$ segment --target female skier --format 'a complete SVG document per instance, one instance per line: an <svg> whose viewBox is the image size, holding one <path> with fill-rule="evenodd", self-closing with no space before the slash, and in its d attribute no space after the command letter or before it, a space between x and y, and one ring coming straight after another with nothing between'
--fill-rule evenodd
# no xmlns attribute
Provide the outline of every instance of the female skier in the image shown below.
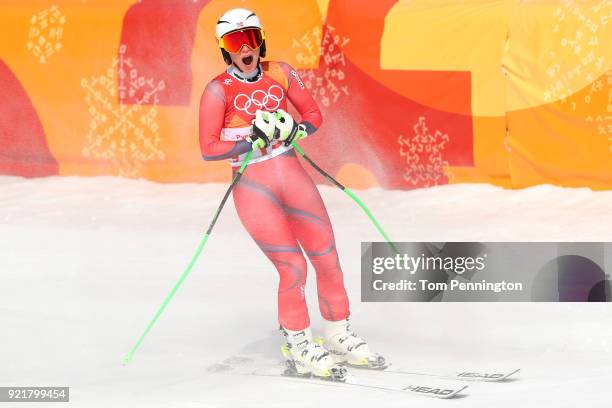
<svg viewBox="0 0 612 408"><path fill-rule="evenodd" d="M311 375L332 379L342 379L346 372L338 363L374 368L384 368L384 358L369 351L367 343L351 331L349 325L349 304L343 281L330 220L317 188L300 164L291 143L315 132L322 122L321 113L296 71L284 62L259 62L266 54L265 34L259 19L251 10L239 8L227 11L216 24L216 36L224 60L229 67L207 85L201 99L199 137L203 160L229 160L235 174L249 150L254 152L248 166L233 192L234 203L241 222L256 243L276 268L280 277L278 293L278 319L287 343L280 349L299 375ZM319 308L324 321L324 346L313 340L307 306L304 297L307 265L300 246L304 249L316 271ZM300 124L287 113L287 100L291 101L301 116Z"/></svg>

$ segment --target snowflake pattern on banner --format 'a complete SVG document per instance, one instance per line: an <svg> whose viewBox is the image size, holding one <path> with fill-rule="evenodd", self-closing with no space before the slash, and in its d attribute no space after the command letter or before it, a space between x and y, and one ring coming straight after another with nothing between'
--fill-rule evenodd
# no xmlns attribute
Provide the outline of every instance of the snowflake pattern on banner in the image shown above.
<svg viewBox="0 0 612 408"><path fill-rule="evenodd" d="M60 11L58 7L54 5L34 15L30 19L30 26L28 36L27 48L39 61L42 64L46 63L51 56L59 52L63 48L62 40L66 18Z"/></svg>
<svg viewBox="0 0 612 408"><path fill-rule="evenodd" d="M159 105L159 93L165 89L165 84L162 79L156 83L152 78L146 78L138 74L137 70L133 65L131 58L126 58L127 45L121 45L119 51L119 64L118 69L119 85L118 89L119 93L119 99L120 103L133 104L146 104Z"/></svg>
<svg viewBox="0 0 612 408"><path fill-rule="evenodd" d="M146 79L140 76L130 62L124 58L126 48L123 44L120 48L119 59L115 58L106 73L89 79L85 78L81 79L81 86L88 92L85 98L89 112L92 117L82 153L84 157L111 162L121 176L136 176L145 162L156 160L164 160L165 154L159 147L161 140L159 133L159 126L156 121L157 115L158 92L164 89L164 83L161 81L156 84L150 79ZM129 105L118 103L117 99L122 94L140 97L134 103Z"/></svg>
<svg viewBox="0 0 612 408"><path fill-rule="evenodd" d="M601 104L605 106L605 111L603 110L594 115L590 114L585 117L586 123L596 126L597 135L606 138L608 143L608 152L612 155L612 69L608 69L604 80L601 79L596 81L591 85L590 94L601 97L605 101Z"/></svg>
<svg viewBox="0 0 612 408"><path fill-rule="evenodd" d="M612 71L610 67L610 61L606 61L599 51L600 47L606 47L608 24L612 24L612 0L600 0L590 5L572 0L563 0L560 6L554 10L553 14L557 21L552 32L561 36L561 26L569 19L573 20L572 24L577 27L573 35L568 37L564 36L558 41L562 48L571 50L573 54L579 57L578 62L570 67L562 65L554 51L549 51L549 56L552 61L546 72L551 84L544 93L544 98L547 102L558 98L562 104L569 104L570 109L578 114L582 112L589 112L583 119L586 124L594 126L598 135L607 139L609 152L612 153ZM576 96L571 86L578 78L580 83L591 83L586 95ZM604 79L596 79L595 74L606 71ZM592 112L602 110L593 115Z"/></svg>
<svg viewBox="0 0 612 408"><path fill-rule="evenodd" d="M406 166L402 175L405 181L412 186L427 187L440 184L446 180L453 177L448 170L449 163L443 159L443 152L449 141L448 135L436 130L436 132L432 135L427 127L425 117L419 117L418 122L413 126L414 136L411 137L400 135L398 139L400 156L405 157Z"/></svg>
<svg viewBox="0 0 612 408"><path fill-rule="evenodd" d="M313 65L319 60L319 68L323 68L322 73L318 74L316 69L304 69L298 71L305 85L316 101L320 101L323 106L328 107L343 95L349 96L348 86L344 83L345 73L343 69L346 65L344 53L342 49L350 40L349 38L338 34L333 26L327 24L322 27L318 26L307 32L298 39L293 39L292 47L297 49L296 59L300 64Z"/></svg>

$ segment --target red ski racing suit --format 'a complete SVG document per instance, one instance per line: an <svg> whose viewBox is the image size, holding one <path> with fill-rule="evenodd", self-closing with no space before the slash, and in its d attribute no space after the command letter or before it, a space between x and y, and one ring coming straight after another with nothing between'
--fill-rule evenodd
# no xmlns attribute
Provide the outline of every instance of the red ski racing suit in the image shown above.
<svg viewBox="0 0 612 408"><path fill-rule="evenodd" d="M276 141L266 148L253 151L252 158L233 191L233 198L240 220L256 243L277 269L280 277L278 293L278 319L282 327L291 330L301 330L311 325L304 294L307 265L300 245L304 249L316 271L319 308L324 319L334 321L349 317L349 306L335 244L333 230L325 207L317 188L299 162L293 147ZM239 77L240 72L231 67L208 84L201 98L199 135L202 157L206 160L229 159L234 172L239 168L246 153L252 149L251 143L244 139L253 132L251 124L257 109L273 112L279 108L287 111L287 100L291 101L301 116L308 133L312 133L320 126L322 119L320 111L295 70L284 62L261 62L257 75L249 80Z"/></svg>

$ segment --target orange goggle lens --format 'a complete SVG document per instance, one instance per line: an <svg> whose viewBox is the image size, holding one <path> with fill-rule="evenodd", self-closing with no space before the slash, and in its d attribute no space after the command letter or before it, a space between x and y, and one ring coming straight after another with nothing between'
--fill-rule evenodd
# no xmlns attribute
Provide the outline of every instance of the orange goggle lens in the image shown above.
<svg viewBox="0 0 612 408"><path fill-rule="evenodd" d="M256 49L262 45L264 38L262 30L255 28L250 28L231 32L223 36L220 40L220 47L231 53L235 53L239 52L243 45L246 45L252 49Z"/></svg>

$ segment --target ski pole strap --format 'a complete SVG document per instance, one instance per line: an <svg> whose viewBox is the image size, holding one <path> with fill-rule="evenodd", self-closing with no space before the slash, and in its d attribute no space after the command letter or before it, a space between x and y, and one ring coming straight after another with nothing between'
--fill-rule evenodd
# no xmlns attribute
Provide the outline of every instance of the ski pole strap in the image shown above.
<svg viewBox="0 0 612 408"><path fill-rule="evenodd" d="M313 160L308 157L297 143L293 141L292 145L301 156L314 168L328 180L337 186L357 203L362 209L375 226L376 228L386 241L391 247L395 253L399 253L399 252L379 223L364 203L349 189L343 185L317 165Z"/></svg>
<svg viewBox="0 0 612 408"><path fill-rule="evenodd" d="M132 360L134 354L137 350L164 310L192 269L200 255L225 204L229 195L242 175L252 155L252 150L247 153L242 165L234 177L224 196L206 233L200 242L196 251L188 265L171 291L167 296L148 325L144 332L131 350L123 359L124 366Z"/></svg>

